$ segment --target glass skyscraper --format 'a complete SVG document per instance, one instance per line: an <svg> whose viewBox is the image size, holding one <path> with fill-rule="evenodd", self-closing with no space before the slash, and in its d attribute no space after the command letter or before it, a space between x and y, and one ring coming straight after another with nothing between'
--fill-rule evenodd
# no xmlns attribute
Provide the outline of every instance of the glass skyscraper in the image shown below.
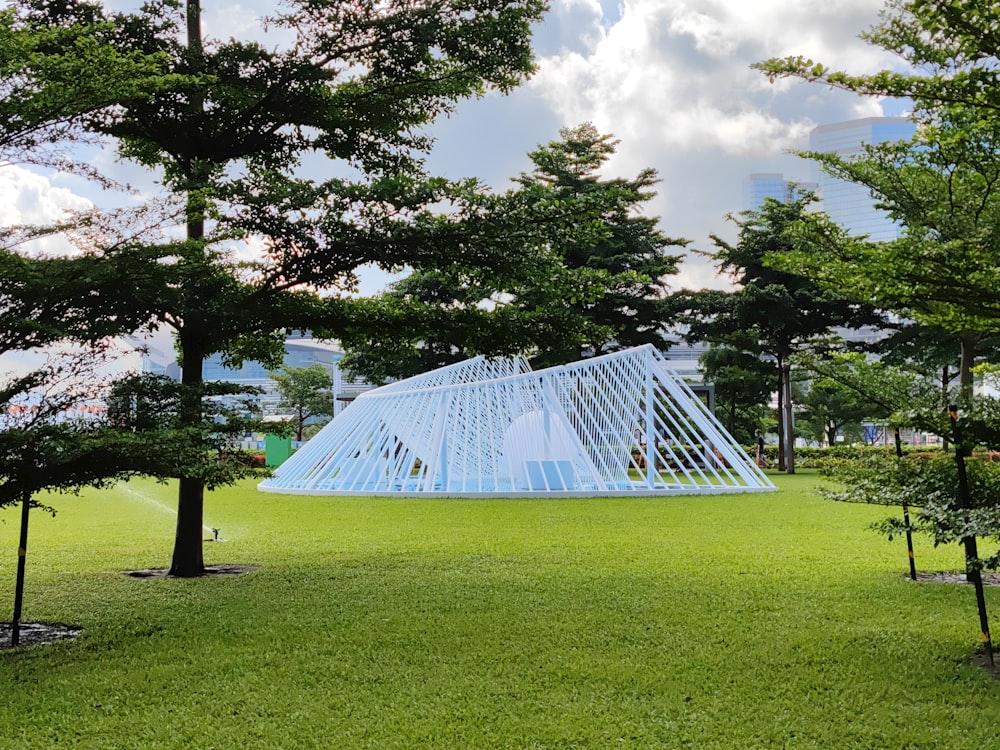
<svg viewBox="0 0 1000 750"><path fill-rule="evenodd" d="M867 235L871 240L880 241L896 239L899 234L899 227L883 212L875 208L873 199L866 187L839 179L822 172L818 176L822 207L832 220L853 235ZM872 117L820 126L810 133L810 150L820 152L837 154L848 158L862 153L864 144L873 144L910 139L914 133L916 126L908 117Z"/></svg>
<svg viewBox="0 0 1000 750"><path fill-rule="evenodd" d="M794 182L786 180L782 173L751 173L742 181L742 210L758 211L762 208L766 198L771 198L781 202L787 202L807 192L818 192L818 184L814 182Z"/></svg>

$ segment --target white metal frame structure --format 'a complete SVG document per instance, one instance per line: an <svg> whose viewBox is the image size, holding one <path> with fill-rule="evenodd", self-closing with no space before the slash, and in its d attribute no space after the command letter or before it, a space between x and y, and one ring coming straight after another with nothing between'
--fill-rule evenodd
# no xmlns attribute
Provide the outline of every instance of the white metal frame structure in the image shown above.
<svg viewBox="0 0 1000 750"><path fill-rule="evenodd" d="M654 347L649 345L534 372L524 359L486 360L480 357L363 393L258 487L267 492L325 495L511 496L553 495L576 496L693 494L768 491L776 488L674 371Z"/></svg>

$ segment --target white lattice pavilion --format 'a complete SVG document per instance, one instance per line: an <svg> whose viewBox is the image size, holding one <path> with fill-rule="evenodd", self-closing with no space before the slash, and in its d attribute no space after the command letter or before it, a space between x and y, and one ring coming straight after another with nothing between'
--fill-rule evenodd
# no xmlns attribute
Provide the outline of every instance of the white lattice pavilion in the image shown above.
<svg viewBox="0 0 1000 750"><path fill-rule="evenodd" d="M261 490L280 493L361 495L478 496L681 494L768 491L775 487L652 346L646 346L534 372L522 358L494 360L476 358L364 393L258 486Z"/></svg>

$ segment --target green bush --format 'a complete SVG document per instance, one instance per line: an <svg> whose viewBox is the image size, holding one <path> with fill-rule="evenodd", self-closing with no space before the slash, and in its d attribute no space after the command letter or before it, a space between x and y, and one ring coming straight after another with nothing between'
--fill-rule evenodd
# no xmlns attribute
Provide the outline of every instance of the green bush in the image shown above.
<svg viewBox="0 0 1000 750"><path fill-rule="evenodd" d="M838 445L830 447L795 447L795 468L824 468L830 461L851 460L862 460L868 457L894 453L894 446L876 446L858 444ZM942 450L921 446L903 445L905 455L939 455ZM770 469L776 467L778 462L778 445L769 444L765 446L765 458ZM755 456L756 446L745 447L749 455Z"/></svg>

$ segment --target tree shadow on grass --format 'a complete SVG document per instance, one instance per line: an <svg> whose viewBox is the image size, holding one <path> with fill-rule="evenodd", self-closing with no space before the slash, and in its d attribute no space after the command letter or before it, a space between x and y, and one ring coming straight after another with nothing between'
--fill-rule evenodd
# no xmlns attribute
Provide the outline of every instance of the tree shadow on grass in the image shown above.
<svg viewBox="0 0 1000 750"><path fill-rule="evenodd" d="M19 623L19 643L17 647L11 646L11 634L12 626L10 622L0 622L0 651L56 642L61 640L74 638L82 632L82 628L59 623ZM227 577L241 575L257 570L259 566L242 564L223 564L219 565L206 566L204 577ZM176 578L167 574L167 568L124 571L123 575L139 579L157 579Z"/></svg>
<svg viewBox="0 0 1000 750"><path fill-rule="evenodd" d="M956 584L972 585L967 579L965 571L940 571L936 572L917 572L917 582ZM991 665L985 651L985 645L981 650L977 649L972 658L972 663L996 679L1000 679L1000 654L996 650L997 644L994 644L994 663ZM983 586L1000 586L1000 572L981 572Z"/></svg>

